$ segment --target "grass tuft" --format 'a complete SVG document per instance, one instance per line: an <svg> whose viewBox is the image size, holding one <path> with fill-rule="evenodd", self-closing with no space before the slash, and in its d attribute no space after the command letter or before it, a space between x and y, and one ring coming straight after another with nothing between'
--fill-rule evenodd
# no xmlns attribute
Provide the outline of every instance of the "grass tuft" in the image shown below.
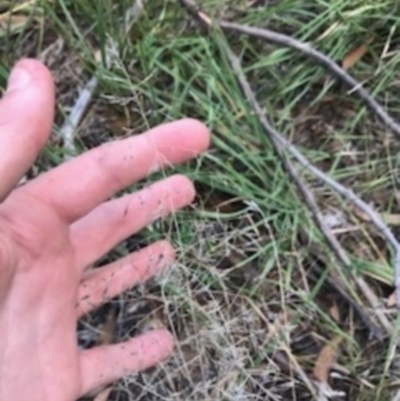
<svg viewBox="0 0 400 401"><path fill-rule="evenodd" d="M55 131L61 126L80 89L94 74L100 83L77 135L77 154L106 141L143 131L160 123L187 116L203 120L213 132L212 149L192 163L174 169L193 178L199 191L195 206L156 223L115 250L105 261L167 236L179 251L176 265L163 276L114 300L111 305L121 317L116 339L123 339L158 321L170 329L178 341L174 356L163 365L117 383L109 400L310 400L316 392L312 372L316 359L326 343L338 336L342 339L329 381L333 389L356 401L393 399L398 381L398 358L392 354L391 339L381 343L371 339L362 323L331 285L332 255L248 105L220 48L225 40L242 59L246 74L269 118L308 158L336 179L352 188L380 212L398 214L400 210L398 186L399 144L364 106L324 69L297 52L244 36L203 31L176 1L146 2L143 14L127 32L124 18L133 1L44 0L40 1L0 1L1 84L5 82L9 68L19 56L41 57L53 71L57 85L58 110ZM368 42L368 52L351 70L352 75L365 85L395 118L400 118L399 85L399 45L400 13L398 3L389 0L271 1L245 0L205 0L198 3L212 16L284 32L311 44L339 63L349 52ZM342 215L335 232L353 261L356 272L364 277L382 302L382 309L389 315L396 313L384 305L392 289L393 275L387 246L375 230L333 191L309 179L318 202L325 215ZM61 139L55 134L30 174L30 178L62 162L65 156ZM80 340L88 346L98 332L96 328L104 310L82 322ZM305 230L319 250L317 258L300 237ZM367 314L373 315L360 293L356 299ZM350 280L345 291L356 295L356 285ZM335 320L331 311L334 304L339 309L340 321ZM146 183L173 171L153 175ZM135 319L129 311L135 304Z"/></svg>

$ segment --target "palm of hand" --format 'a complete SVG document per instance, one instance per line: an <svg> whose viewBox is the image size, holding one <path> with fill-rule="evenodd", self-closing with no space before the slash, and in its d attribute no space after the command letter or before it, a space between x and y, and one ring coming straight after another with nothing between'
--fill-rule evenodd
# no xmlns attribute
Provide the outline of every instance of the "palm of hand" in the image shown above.
<svg viewBox="0 0 400 401"><path fill-rule="evenodd" d="M155 331L133 339L122 345L110 345L83 351L78 349L76 339L76 322L79 317L135 284L144 280L166 267L173 260L174 254L169 242L161 241L100 269L87 269L100 257L129 235L141 229L155 219L186 205L193 199L194 191L190 181L182 176L173 176L138 192L118 199L108 200L113 194L145 176L156 168L185 161L206 148L208 144L208 133L202 125L190 119L161 126L142 135L103 146L67 163L12 191L13 187L33 160L46 138L52 124L53 90L49 73L37 62L25 61L19 66L37 78L26 87L17 89L6 95L0 105L1 149L8 148L12 157L0 162L0 171L4 172L0 187L0 236L0 339L0 399L71 401L84 394L127 373L145 369L168 356L172 348L172 338L166 330ZM17 109L27 110L19 120L11 119L10 114ZM18 134L34 146L21 146L18 140L8 140Z"/></svg>
<svg viewBox="0 0 400 401"><path fill-rule="evenodd" d="M9 392L17 399L23 400L31 398L33 393L36 399L72 400L81 394L82 386L80 358L75 339L77 311L76 307L80 277L74 267L74 251L70 241L68 228L51 209L33 199L14 199L11 195L8 200L0 209L0 224L3 236L0 266L8 268L10 286L4 300L5 305L0 312L0 337L2 341L0 349L2 371L1 373L2 391L5 395ZM18 375L18 387L15 387L15 371Z"/></svg>

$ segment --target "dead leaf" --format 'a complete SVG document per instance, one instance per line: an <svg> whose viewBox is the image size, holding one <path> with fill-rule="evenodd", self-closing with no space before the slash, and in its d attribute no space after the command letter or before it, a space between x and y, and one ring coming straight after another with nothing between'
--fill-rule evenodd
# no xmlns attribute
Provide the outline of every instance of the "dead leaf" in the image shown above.
<svg viewBox="0 0 400 401"><path fill-rule="evenodd" d="M326 344L322 349L316 361L313 371L314 376L321 382L327 382L328 380L330 370L334 362L335 362L337 349L342 339L342 337L337 336Z"/></svg>
<svg viewBox="0 0 400 401"><path fill-rule="evenodd" d="M367 41L367 42L347 53L342 62L342 69L347 70L353 67L367 52L369 43L371 43L371 40Z"/></svg>
<svg viewBox="0 0 400 401"><path fill-rule="evenodd" d="M384 213L380 213L380 216L385 223L390 226L400 226L400 214ZM369 216L363 212L355 210L355 213L357 216L365 221L370 222L371 220Z"/></svg>
<svg viewBox="0 0 400 401"><path fill-rule="evenodd" d="M329 310L329 313L332 318L338 323L340 323L340 314L338 306L336 302L335 301Z"/></svg>
<svg viewBox="0 0 400 401"><path fill-rule="evenodd" d="M400 191L398 190L395 191L395 196L397 204L400 206Z"/></svg>
<svg viewBox="0 0 400 401"><path fill-rule="evenodd" d="M385 223L390 226L400 226L400 214L382 213L381 216Z"/></svg>
<svg viewBox="0 0 400 401"><path fill-rule="evenodd" d="M15 13L23 11L27 12L28 14L32 12L32 11L36 6L36 4L37 0L28 0L30 1L25 1L20 4L16 5L7 11L1 14L0 15L0 21L3 21L7 19L12 15Z"/></svg>
<svg viewBox="0 0 400 401"><path fill-rule="evenodd" d="M116 325L116 318L114 310L111 307L111 309L107 316L106 320L103 325L102 328L99 338L98 343L100 345L105 345L110 344L113 342L115 329Z"/></svg>
<svg viewBox="0 0 400 401"><path fill-rule="evenodd" d="M0 38L9 33L12 34L19 32L28 24L29 20L30 19L26 16L22 15L11 15L8 20L2 21L0 23Z"/></svg>
<svg viewBox="0 0 400 401"><path fill-rule="evenodd" d="M94 399L93 401L107 401L113 388L112 386L106 388L99 393L97 395Z"/></svg>
<svg viewBox="0 0 400 401"><path fill-rule="evenodd" d="M396 306L396 294L394 291L388 298L386 302L386 306L390 308Z"/></svg>

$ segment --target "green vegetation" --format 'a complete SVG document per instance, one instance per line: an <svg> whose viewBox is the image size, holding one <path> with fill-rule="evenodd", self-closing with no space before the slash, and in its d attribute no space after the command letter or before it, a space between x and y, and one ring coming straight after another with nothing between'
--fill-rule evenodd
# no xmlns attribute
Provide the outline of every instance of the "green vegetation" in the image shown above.
<svg viewBox="0 0 400 401"><path fill-rule="evenodd" d="M160 123L188 116L203 120L213 133L212 149L191 163L174 169L192 177L198 189L198 199L193 207L160 221L119 247L108 259L164 236L170 239L178 251L176 266L154 281L119 298L111 304L119 314L116 342L154 322L167 326L177 338L176 355L163 365L115 385L110 400L308 400L318 393L312 371L323 347L334 337L341 338L329 383L332 389L347 396L315 399L388 400L394 397L398 383L398 360L391 337L381 342L369 336L368 329L328 279L339 274L345 290L373 320L375 315L346 270L338 266L292 181L288 177L264 131L244 97L221 47L225 42L240 56L257 98L274 125L311 160L331 176L351 188L381 213L400 213L400 194L397 190L400 141L392 136L360 101L322 67L293 50L235 33L210 32L200 27L177 0L147 1L139 18L129 26L126 22L133 0L44 0L40 1L0 1L1 84L15 60L25 55L39 57L52 69L57 85L58 110L54 135L31 173L31 177L64 161L65 152L59 130L83 85L94 75L99 81L92 103L77 131L76 154L105 141L141 132ZM306 2L299 0L204 0L198 2L210 16L287 33L318 48L339 63L356 48L369 42L366 54L349 70L395 118L400 119L400 54L399 50L400 8L395 0L318 0ZM395 311L386 307L385 299L394 291L390 249L376 230L336 193L306 175L323 214L340 217L334 231L354 263L354 270L364 279L382 302L381 311L394 321ZM102 319L103 310L83 323L87 329ZM134 321L125 308L135 302L139 305ZM339 322L331 308L340 311ZM313 245L303 240L305 231ZM150 176L148 182L160 177Z"/></svg>

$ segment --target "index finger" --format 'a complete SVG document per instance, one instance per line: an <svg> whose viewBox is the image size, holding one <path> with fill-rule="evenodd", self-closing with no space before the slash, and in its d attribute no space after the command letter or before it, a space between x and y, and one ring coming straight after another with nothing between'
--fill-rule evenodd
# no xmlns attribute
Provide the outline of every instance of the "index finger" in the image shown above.
<svg viewBox="0 0 400 401"><path fill-rule="evenodd" d="M194 157L206 149L209 144L209 134L207 129L202 123L192 119L185 119L175 122L163 124L143 134L126 139L107 143L63 164L33 181L20 189L51 206L64 221L71 223L85 215L102 202L110 198L114 194L155 171L163 167L183 162Z"/></svg>

